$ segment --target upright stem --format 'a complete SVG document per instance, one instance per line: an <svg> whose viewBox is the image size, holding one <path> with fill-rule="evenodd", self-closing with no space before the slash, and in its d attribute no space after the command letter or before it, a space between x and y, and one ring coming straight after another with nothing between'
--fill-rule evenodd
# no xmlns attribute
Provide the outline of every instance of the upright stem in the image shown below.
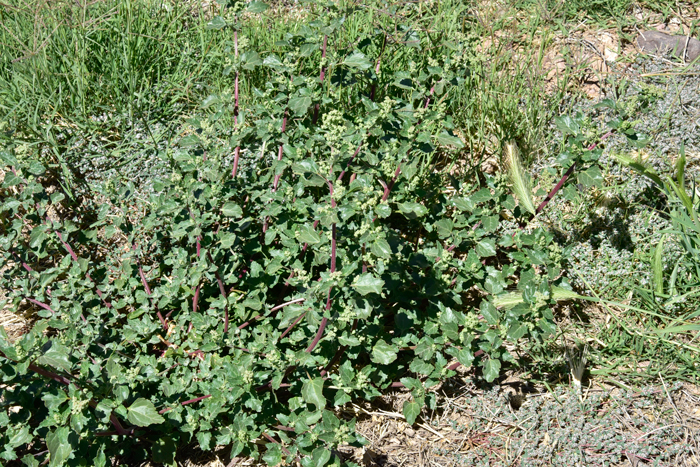
<svg viewBox="0 0 700 467"><path fill-rule="evenodd" d="M573 173L576 167L576 162L574 162L560 180L541 203L536 210L535 215L531 215L528 221L529 222L545 208L547 204L551 201L567 180ZM613 134L614 134L615 130L611 130L601 137L600 141L592 144L585 149L590 151L596 148L599 144L605 140Z"/></svg>
<svg viewBox="0 0 700 467"><path fill-rule="evenodd" d="M401 161L397 168L393 177L388 186L385 186L384 193L382 198L382 202L387 200L392 189L400 173L401 169ZM435 87L433 86L430 90L429 96L427 97L425 102L424 107L427 108L431 100L431 96L433 95ZM420 125L421 121L417 124Z"/></svg>
<svg viewBox="0 0 700 467"><path fill-rule="evenodd" d="M277 174L274 179L273 188L272 192L276 192L278 187L279 181L281 177L281 174ZM281 130L281 132L283 135L286 129L287 119L287 111L285 109ZM277 160L280 161L282 160L283 152L283 145L281 142L278 149L278 156Z"/></svg>
<svg viewBox="0 0 700 467"><path fill-rule="evenodd" d="M323 43L322 48L322 61L326 56L327 46L327 42L328 36L324 35ZM321 104L317 103L314 108L313 124L316 124L319 112L320 105ZM323 83L325 75L325 68L322 64L319 77L321 85Z"/></svg>
<svg viewBox="0 0 700 467"><path fill-rule="evenodd" d="M280 178L281 178L281 174L277 174L274 178L272 191L273 193L277 190ZM281 132L283 135L286 129L287 117L287 110L285 109L281 130ZM283 152L283 145L281 142L278 149L278 156L277 160L280 161L282 160ZM267 231L268 227L268 218L265 218L262 229L263 235Z"/></svg>
<svg viewBox="0 0 700 467"><path fill-rule="evenodd" d="M336 257L337 249L336 228L336 224L332 223L331 254L331 260L330 269L331 277L336 270ZM314 339L306 350L309 354L316 346L322 337L324 331L327 324L328 319L324 316ZM333 197L333 183L328 180L329 191L330 189L331 205L332 208L336 208L337 205ZM332 303L331 297L332 285L329 288L325 310L327 312L330 310Z"/></svg>
<svg viewBox="0 0 700 467"><path fill-rule="evenodd" d="M382 48L376 62L375 71L376 76L377 74L377 82L378 80L378 76L380 68L382 54L383 54L386 44L386 34L384 34ZM372 84L370 94L370 100L373 101L375 100L376 82Z"/></svg>
<svg viewBox="0 0 700 467"><path fill-rule="evenodd" d="M239 71L237 68L236 72L234 92L234 98L235 102L234 107L234 126L238 126L239 102ZM235 149L234 158L234 162L232 170L232 178L236 177L239 161L240 149L240 145L237 145ZM237 29L234 33L234 47L236 62L238 58L238 34Z"/></svg>
<svg viewBox="0 0 700 467"><path fill-rule="evenodd" d="M228 294L225 289L222 279L220 275L217 267L215 274L220 291L222 295L226 300ZM228 304L227 302L225 306L224 321L224 334L228 332L229 321ZM208 260L213 264L214 262L211 254L207 251Z"/></svg>
<svg viewBox="0 0 700 467"><path fill-rule="evenodd" d="M143 269L141 264L139 264L139 272L142 283L146 292L147 296L151 297L151 290L146 279ZM152 299L151 304L155 307L157 312L157 316L166 331L168 328L167 323L158 309L157 311L157 304Z"/></svg>

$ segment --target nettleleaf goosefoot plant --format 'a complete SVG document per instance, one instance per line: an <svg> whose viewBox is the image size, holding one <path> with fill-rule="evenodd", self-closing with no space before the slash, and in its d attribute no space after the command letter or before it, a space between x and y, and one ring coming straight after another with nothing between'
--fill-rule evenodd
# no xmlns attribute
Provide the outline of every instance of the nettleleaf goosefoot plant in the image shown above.
<svg viewBox="0 0 700 467"><path fill-rule="evenodd" d="M464 40L418 30L384 31L354 44L338 44L344 16L331 7L326 22L311 21L266 54L246 47L237 33L238 16L213 18L211 25L234 37L230 69L253 95L213 96L206 101L208 114L192 121L196 132L168 151L173 177L155 181L148 199L137 197L133 186L102 190L82 216L46 216L69 208L61 191L50 186L48 168L37 161L17 158L11 147L1 153L7 171L2 186L0 251L6 266L1 280L15 308L37 305L35 327L13 344L0 329L0 374L3 386L0 439L5 460L21 459L26 465L104 465L115 455L173 465L176 446L194 441L204 450L230 444L232 456L260 456L269 466L291 461L317 466L342 462L331 453L338 444L364 442L354 431L354 420L343 420L331 410L358 398L373 398L389 387L405 386L413 396L403 407L407 422L414 423L424 405L436 406L431 387L454 375L457 366L473 367L489 382L498 377L502 362L516 362L511 352L554 332L553 291L567 289L560 266L565 254L544 229L519 229L516 221L525 217L502 176L486 177L483 185L424 171L434 153L457 150L461 145L446 110L453 88L464 82L472 56ZM518 301L502 307L498 300L517 284ZM263 11L263 5L255 1L247 6L250 15ZM264 87L249 85L263 77Z"/></svg>

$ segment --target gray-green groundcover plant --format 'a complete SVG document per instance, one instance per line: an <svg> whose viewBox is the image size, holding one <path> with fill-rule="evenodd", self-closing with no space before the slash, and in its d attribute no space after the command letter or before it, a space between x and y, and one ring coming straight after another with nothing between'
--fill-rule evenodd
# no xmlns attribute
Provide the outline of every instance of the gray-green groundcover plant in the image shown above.
<svg viewBox="0 0 700 467"><path fill-rule="evenodd" d="M447 111L452 91L469 75L472 56L467 40L420 29L382 29L358 42L330 47L349 13L330 8L325 20L310 20L279 43L275 53L246 49L237 36L238 14L259 14L266 5L252 1L245 10L214 18L209 26L233 37L230 58L231 94L212 96L203 103L207 113L192 121L193 132L162 155L171 163L172 177L155 181L148 196L135 187L110 184L73 200L55 181L62 167L15 152L11 141L0 154L5 173L0 193L0 252L5 267L0 281L14 308L33 308L38 316L32 330L13 343L0 328L0 441L3 461L21 460L25 465L106 465L113 459L147 459L173 466L177 447L196 440L203 450L231 445L231 456L254 456L271 465L297 460L307 467L341 463L332 450L341 443L362 444L353 423L332 410L358 398L370 399L393 387L406 387L413 396L402 408L408 422L413 424L424 406L436 407L431 387L452 376L459 365L477 368L488 382L498 377L502 362L515 362L516 352L554 332L553 287L567 288L560 265L566 254L542 228L523 230L516 225L530 218L510 193L505 176L487 176L471 182L433 173L431 160L461 147ZM255 99L239 100L239 83L250 72L266 83L254 89ZM493 301L517 283L519 298L502 310Z"/></svg>

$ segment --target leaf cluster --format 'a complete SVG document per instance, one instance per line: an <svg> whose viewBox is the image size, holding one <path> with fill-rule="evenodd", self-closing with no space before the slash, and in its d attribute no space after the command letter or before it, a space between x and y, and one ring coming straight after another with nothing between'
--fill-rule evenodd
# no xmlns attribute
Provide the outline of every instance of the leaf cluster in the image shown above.
<svg viewBox="0 0 700 467"><path fill-rule="evenodd" d="M515 223L525 217L502 176L466 181L431 172L429 162L435 153L457 151L462 145L447 109L453 92L469 73L470 48L428 30L380 31L355 44L329 48L344 25L342 10L325 21L311 20L279 44L277 53L239 49L236 35L228 72L246 79L246 72L264 81L250 100L238 99L238 93L207 97L187 136L166 152L172 175L154 181L148 196L131 184L107 184L77 209L60 190L46 183L47 166L39 160L17 158L11 146L1 153L5 172L0 209L0 252L5 265L0 282L16 308L31 307L38 316L32 330L13 343L0 330L0 377L5 388L0 415L1 458L30 465L105 465L114 455L173 465L177 446L196 441L203 450L229 444L232 456L251 455L273 465L297 460L306 466L341 462L331 454L339 444L365 442L354 430L354 422L332 410L358 398L372 398L393 387L406 387L413 395L403 408L408 422L414 423L425 405L435 408L434 386L454 375L457 366L474 367L488 382L497 379L503 362L517 363L516 352L554 332L553 287L567 287L560 264L566 254L543 229L522 230ZM229 18L217 17L209 25L228 34L246 14L259 14L265 9L256 1ZM407 67L383 69L382 60L399 56ZM520 298L503 308L495 298L516 293ZM232 170L231 154L241 155L240 168Z"/></svg>

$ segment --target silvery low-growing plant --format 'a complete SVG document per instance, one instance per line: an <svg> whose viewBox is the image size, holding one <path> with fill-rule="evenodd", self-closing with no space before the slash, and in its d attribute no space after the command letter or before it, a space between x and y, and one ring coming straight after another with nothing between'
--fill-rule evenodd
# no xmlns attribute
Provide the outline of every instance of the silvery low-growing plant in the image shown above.
<svg viewBox="0 0 700 467"><path fill-rule="evenodd" d="M2 286L15 308L32 307L38 317L31 331L12 343L0 329L0 375L3 387L0 416L0 458L30 465L106 465L111 458L147 459L173 466L177 446L194 441L205 451L220 445L231 446L231 456L257 456L270 465L299 460L304 467L341 463L333 448L344 443L362 444L353 423L332 410L358 398L372 399L391 387L408 387L413 397L402 407L408 423L414 423L425 405L436 405L430 388L453 375L458 366L474 367L489 382L498 377L502 363L515 361L506 344L519 349L554 332L553 293L567 289L560 265L566 254L543 229L523 230L503 218L526 219L502 175L481 181L458 180L423 170L435 154L460 148L447 111L452 89L469 73L470 50L461 43L420 31L387 31L350 46L330 46L342 22L311 22L280 43L276 53L238 52L235 24L216 17L212 24L235 37L230 64L236 93L206 99L208 113L192 121L194 132L168 153L173 176L153 182L153 192L144 199L130 185L101 190L78 211L50 181L54 169L37 160L17 159L10 144L1 154L5 173L0 210L0 251L3 261ZM247 100L238 95L238 82L247 72L267 79ZM392 69L382 70L383 57L401 58ZM497 300L517 294L519 299L502 308Z"/></svg>

